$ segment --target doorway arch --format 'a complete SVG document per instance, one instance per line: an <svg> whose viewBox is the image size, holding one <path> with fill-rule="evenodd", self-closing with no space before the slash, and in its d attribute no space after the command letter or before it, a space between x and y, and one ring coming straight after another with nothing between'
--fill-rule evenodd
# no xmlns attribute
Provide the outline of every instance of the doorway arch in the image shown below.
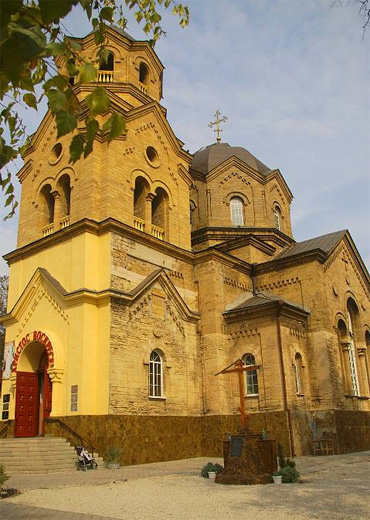
<svg viewBox="0 0 370 520"><path fill-rule="evenodd" d="M50 340L46 345L37 339L36 341L31 341L23 347L18 357L13 362L13 372L15 372L16 380L15 421L15 437L34 437L40 435L44 435L45 425L45 419L49 417L52 409L52 382L48 372L49 368L53 367L54 361L53 349Z"/></svg>

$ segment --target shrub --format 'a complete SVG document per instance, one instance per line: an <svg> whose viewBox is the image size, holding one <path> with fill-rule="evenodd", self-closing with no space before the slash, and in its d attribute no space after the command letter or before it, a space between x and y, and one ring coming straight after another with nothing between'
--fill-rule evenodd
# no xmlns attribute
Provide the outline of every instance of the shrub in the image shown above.
<svg viewBox="0 0 370 520"><path fill-rule="evenodd" d="M119 463L122 452L121 448L116 446L114 447L108 448L104 456L104 459L106 463Z"/></svg>
<svg viewBox="0 0 370 520"><path fill-rule="evenodd" d="M205 478L209 478L208 473L209 472L214 472L219 473L223 471L223 466L217 463L208 462L202 469L200 475Z"/></svg>
<svg viewBox="0 0 370 520"><path fill-rule="evenodd" d="M283 483L293 483L297 481L300 476L299 472L296 470L295 466L287 465L281 470L282 480Z"/></svg>
<svg viewBox="0 0 370 520"><path fill-rule="evenodd" d="M5 468L2 463L1 465L0 463L0 491L3 487L3 486L8 479L9 481L10 476L5 472Z"/></svg>

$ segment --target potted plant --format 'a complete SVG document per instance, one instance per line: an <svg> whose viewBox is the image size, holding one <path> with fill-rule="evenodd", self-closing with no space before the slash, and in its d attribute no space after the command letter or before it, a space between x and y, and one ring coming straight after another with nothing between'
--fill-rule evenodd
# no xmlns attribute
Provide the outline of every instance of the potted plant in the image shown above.
<svg viewBox="0 0 370 520"><path fill-rule="evenodd" d="M223 466L217 463L214 464L213 462L208 462L202 469L200 475L205 478L208 478L214 481L216 477L217 474L223 471Z"/></svg>
<svg viewBox="0 0 370 520"><path fill-rule="evenodd" d="M300 475L298 471L296 470L295 466L295 462L288 459L288 462L285 467L281 470L282 480L283 483L295 483L299 479Z"/></svg>
<svg viewBox="0 0 370 520"><path fill-rule="evenodd" d="M4 488L3 486L7 480L9 480L10 476L6 473L4 465L0 463L0 498L6 498L18 494L18 493L17 489L11 488Z"/></svg>
<svg viewBox="0 0 370 520"><path fill-rule="evenodd" d="M119 469L120 467L120 459L122 452L122 451L119 447L115 446L115 447L108 448L105 454L104 458L105 462L105 466L109 469Z"/></svg>
<svg viewBox="0 0 370 520"><path fill-rule="evenodd" d="M280 470L273 474L273 480L274 484L281 484L282 482L282 471Z"/></svg>

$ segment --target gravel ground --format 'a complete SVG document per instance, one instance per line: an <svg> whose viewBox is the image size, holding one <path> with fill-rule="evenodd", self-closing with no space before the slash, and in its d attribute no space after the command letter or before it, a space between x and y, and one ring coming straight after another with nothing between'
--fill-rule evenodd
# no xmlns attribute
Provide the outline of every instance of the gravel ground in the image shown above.
<svg viewBox="0 0 370 520"><path fill-rule="evenodd" d="M115 482L108 484L29 490L17 497L8 500L13 503L18 503L64 511L99 515L127 520L144 520L154 518L160 520L208 520L214 516L224 519L237 520L248 519L259 520L276 519L303 520L310 519L347 520L352 519L361 520L370 519L369 486L370 469L368 456L348 457L344 456L315 458L313 462L309 461L305 468L300 468L300 459L297 459L297 468L301 470L303 483L279 485L249 486L227 486L215 484L207 479L192 475L169 475Z"/></svg>

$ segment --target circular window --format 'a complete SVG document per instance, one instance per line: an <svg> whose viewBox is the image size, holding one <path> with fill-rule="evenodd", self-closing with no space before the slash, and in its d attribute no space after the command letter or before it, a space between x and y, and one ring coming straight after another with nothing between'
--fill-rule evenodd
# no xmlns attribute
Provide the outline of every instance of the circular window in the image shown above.
<svg viewBox="0 0 370 520"><path fill-rule="evenodd" d="M49 160L50 164L54 164L58 162L62 155L63 149L61 143L56 143L52 149Z"/></svg>
<svg viewBox="0 0 370 520"><path fill-rule="evenodd" d="M154 167L158 167L160 165L160 161L158 153L154 147L150 146L146 148L146 153L145 151L146 158L150 164Z"/></svg>

